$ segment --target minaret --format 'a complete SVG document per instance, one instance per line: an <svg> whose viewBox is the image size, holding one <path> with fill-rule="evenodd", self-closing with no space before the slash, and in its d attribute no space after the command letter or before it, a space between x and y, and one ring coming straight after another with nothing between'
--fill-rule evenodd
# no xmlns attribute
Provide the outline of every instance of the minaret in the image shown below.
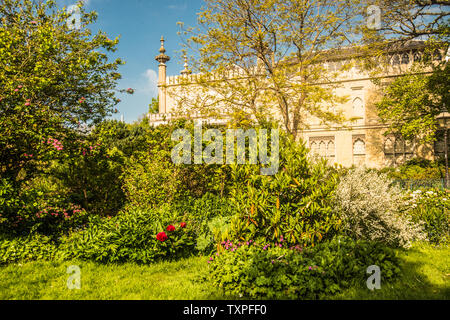
<svg viewBox="0 0 450 320"><path fill-rule="evenodd" d="M164 47L164 39L162 35L161 40L161 47L159 51L161 53L154 59L159 62L158 75L158 88L159 108L159 113L166 113L166 62L170 60L170 57L165 54L166 51Z"/></svg>
<svg viewBox="0 0 450 320"><path fill-rule="evenodd" d="M184 69L181 71L181 75L188 75L192 73L190 69L189 71L188 65L188 61L186 53L184 55Z"/></svg>

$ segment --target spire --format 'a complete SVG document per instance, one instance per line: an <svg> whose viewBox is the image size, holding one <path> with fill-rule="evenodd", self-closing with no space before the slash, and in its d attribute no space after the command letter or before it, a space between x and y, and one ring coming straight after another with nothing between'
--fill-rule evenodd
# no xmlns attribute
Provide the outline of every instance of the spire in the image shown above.
<svg viewBox="0 0 450 320"><path fill-rule="evenodd" d="M188 61L186 53L184 53L184 68L181 72L182 75L188 75L192 73L189 69L188 66Z"/></svg>
<svg viewBox="0 0 450 320"><path fill-rule="evenodd" d="M159 51L160 53L159 55L155 57L155 60L159 62L161 63L159 64L164 64L171 59L170 58L170 57L165 54L166 51L164 47L164 39L162 35L160 42L161 40L161 46Z"/></svg>

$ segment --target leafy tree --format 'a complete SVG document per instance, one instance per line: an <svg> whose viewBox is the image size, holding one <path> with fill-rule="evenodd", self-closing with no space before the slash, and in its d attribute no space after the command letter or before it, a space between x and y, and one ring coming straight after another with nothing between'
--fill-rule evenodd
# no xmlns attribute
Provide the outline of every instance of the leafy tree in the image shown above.
<svg viewBox="0 0 450 320"><path fill-rule="evenodd" d="M154 114L159 112L159 99L157 98L152 98L152 101L150 105L149 103L149 113Z"/></svg>
<svg viewBox="0 0 450 320"><path fill-rule="evenodd" d="M123 64L122 60L109 61L108 53L114 51L119 39L110 40L106 34L100 31L94 36L88 26L96 20L97 13L84 11L81 1L79 5L81 22L81 28L69 28L67 21L70 17L64 8L59 10L54 1L5 0L0 3L0 133L0 175L19 182L26 174L31 174L42 165L41 161L55 159L57 155L67 152L74 140L75 130L97 123L110 113L119 100L115 98L115 89L117 81L121 76L117 71L119 65Z"/></svg>
<svg viewBox="0 0 450 320"><path fill-rule="evenodd" d="M435 116L441 112L445 106L450 111L450 106L443 104L448 101L449 76L449 67L447 64L444 69L431 74L415 73L411 72L393 81L385 90L383 97L380 102L376 104L380 118L385 123L389 124L389 132L402 135L405 138L411 140L415 139L418 142L431 142L435 139L436 127L436 123ZM441 92L443 87L447 87L447 92Z"/></svg>
<svg viewBox="0 0 450 320"><path fill-rule="evenodd" d="M354 42L351 36L356 12L360 12L359 1L315 0L304 0L300 1L286 0L207 0L205 9L199 14L199 28L182 28L182 33L187 39L184 43L189 50L194 50L198 57L192 64L195 69L200 75L193 79L186 77L183 105L185 107L196 108L206 113L217 116L218 106L227 107L225 113L241 125L256 119L262 125L265 121L275 119L280 120L287 132L294 136L308 125L307 117L314 116L326 123L342 122L344 118L340 112L333 110L333 106L345 101L345 97L338 96L334 90L338 85L332 84L340 72L328 72L323 63L334 56L337 50ZM192 82L201 88L198 95L190 99L193 95Z"/></svg>
<svg viewBox="0 0 450 320"><path fill-rule="evenodd" d="M380 17L380 25L375 28L366 28L365 31L366 40L382 40L391 42L396 41L404 42L409 40L426 39L432 37L438 38L443 41L449 41L450 29L449 23L450 15L450 1L444 0L364 0L366 9L370 5L375 6L379 9Z"/></svg>
<svg viewBox="0 0 450 320"><path fill-rule="evenodd" d="M375 29L363 28L362 33L364 40L367 44L366 49L374 59L367 59L377 63L367 64L371 72L376 73L386 69L380 67L389 63L389 59L378 59L378 57L385 54L386 50L393 49L420 41L423 53L422 60L414 62L412 67L389 84L384 90L383 96L380 102L376 104L380 118L384 123L389 124L389 133L399 134L410 140L414 139L421 144L435 140L436 128L435 116L444 110L449 110L449 67L447 62L443 57L448 50L450 9L448 1L404 0L389 1L383 0L367 2L367 5L376 5L380 10L382 21L380 27ZM375 80L376 85L381 83Z"/></svg>

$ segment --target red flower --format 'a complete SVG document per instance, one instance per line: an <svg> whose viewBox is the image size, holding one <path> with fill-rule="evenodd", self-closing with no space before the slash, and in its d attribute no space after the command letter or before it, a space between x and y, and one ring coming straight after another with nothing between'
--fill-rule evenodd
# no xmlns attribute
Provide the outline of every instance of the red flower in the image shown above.
<svg viewBox="0 0 450 320"><path fill-rule="evenodd" d="M180 225L181 228L185 228L186 227L186 223L184 222L183 221Z"/></svg>
<svg viewBox="0 0 450 320"><path fill-rule="evenodd" d="M173 225L169 225L166 229L168 231L175 231L175 227Z"/></svg>
<svg viewBox="0 0 450 320"><path fill-rule="evenodd" d="M162 242L166 241L168 238L166 234L164 233L166 232L161 232L159 233L158 233L156 237L157 239L158 240Z"/></svg>

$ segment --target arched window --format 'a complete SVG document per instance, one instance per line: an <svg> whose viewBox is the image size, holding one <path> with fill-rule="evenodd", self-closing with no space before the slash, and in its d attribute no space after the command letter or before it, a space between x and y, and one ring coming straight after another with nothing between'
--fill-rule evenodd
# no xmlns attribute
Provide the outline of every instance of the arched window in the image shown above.
<svg viewBox="0 0 450 320"><path fill-rule="evenodd" d="M363 139L361 138L354 138L353 147L353 164L357 166L361 166L365 165L366 157L366 152L365 143Z"/></svg>
<svg viewBox="0 0 450 320"><path fill-rule="evenodd" d="M358 118L356 121L356 124L364 124L364 118L365 114L364 105L362 99L358 97L353 100L353 117Z"/></svg>
<svg viewBox="0 0 450 320"><path fill-rule="evenodd" d="M408 53L404 53L402 56L402 64L409 64L410 60L409 54Z"/></svg>
<svg viewBox="0 0 450 320"><path fill-rule="evenodd" d="M321 141L319 145L319 155L323 157L326 157L326 145L324 141Z"/></svg>
<svg viewBox="0 0 450 320"><path fill-rule="evenodd" d="M310 148L311 154L332 160L332 162L334 162L335 154L335 146L334 137L332 136L324 136L322 137L310 137Z"/></svg>
<svg viewBox="0 0 450 320"><path fill-rule="evenodd" d="M385 153L388 154L393 154L394 152L394 145L393 141L389 138L388 137L385 141L384 145Z"/></svg>
<svg viewBox="0 0 450 320"><path fill-rule="evenodd" d="M415 53L414 51L413 59L414 57L414 62L417 62L421 60L421 56L420 52L416 51Z"/></svg>
<svg viewBox="0 0 450 320"><path fill-rule="evenodd" d="M335 155L335 146L334 141L329 141L327 147L327 157L334 157Z"/></svg>
<svg viewBox="0 0 450 320"><path fill-rule="evenodd" d="M399 65L400 63L400 59L399 55L395 54L394 56L393 54L392 60L392 64L395 65Z"/></svg>
<svg viewBox="0 0 450 320"><path fill-rule="evenodd" d="M316 155L317 153L318 155L318 144L316 142L312 142L310 145L310 146L312 153Z"/></svg>
<svg viewBox="0 0 450 320"><path fill-rule="evenodd" d="M438 60L438 61L442 60L442 55L440 50L436 49L433 54L433 60Z"/></svg>
<svg viewBox="0 0 450 320"><path fill-rule="evenodd" d="M385 164L388 166L393 166L404 163L407 160L411 159L414 155L414 141L405 140L401 135L391 135L384 140L384 146Z"/></svg>
<svg viewBox="0 0 450 320"><path fill-rule="evenodd" d="M363 140L359 139L358 139L354 142L353 147L353 154L356 155L365 155L365 142Z"/></svg>

